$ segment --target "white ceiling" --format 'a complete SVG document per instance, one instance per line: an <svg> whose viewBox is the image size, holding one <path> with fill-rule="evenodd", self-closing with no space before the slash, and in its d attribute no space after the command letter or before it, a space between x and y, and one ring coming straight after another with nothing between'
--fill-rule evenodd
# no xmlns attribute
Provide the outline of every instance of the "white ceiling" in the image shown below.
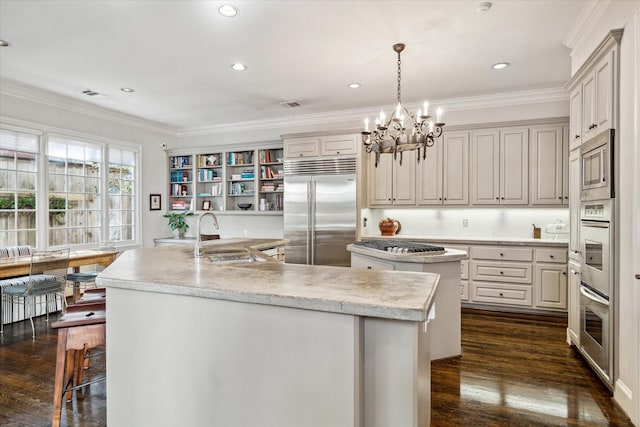
<svg viewBox="0 0 640 427"><path fill-rule="evenodd" d="M0 37L13 45L0 50L0 77L51 91L179 129L188 129L237 122L274 119L295 115L370 108L372 112L396 102L396 56L391 46L399 41L407 44L402 56L402 100L409 103L515 91L562 87L570 76L569 50L561 44L587 0L495 0L489 13L476 13L477 1L458 0L426 1L274 0L245 1L229 0L241 10L236 18L225 18L216 13L221 1L128 0L0 0ZM245 72L232 72L230 64L240 61L249 66ZM499 72L489 67L499 61L511 62L511 67ZM80 93L86 88L106 95L95 99ZM279 103L292 100L303 104L297 108L283 108ZM120 87L135 88L135 94L122 93ZM363 87L353 90L346 86L358 81Z"/></svg>

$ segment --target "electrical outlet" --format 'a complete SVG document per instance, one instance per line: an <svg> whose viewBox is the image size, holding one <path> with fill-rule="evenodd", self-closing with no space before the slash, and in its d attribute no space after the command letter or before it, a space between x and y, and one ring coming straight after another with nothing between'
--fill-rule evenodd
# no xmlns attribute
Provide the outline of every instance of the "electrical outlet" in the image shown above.
<svg viewBox="0 0 640 427"><path fill-rule="evenodd" d="M467 227L469 226L468 219L464 218L466 219L463 219L463 227Z"/></svg>

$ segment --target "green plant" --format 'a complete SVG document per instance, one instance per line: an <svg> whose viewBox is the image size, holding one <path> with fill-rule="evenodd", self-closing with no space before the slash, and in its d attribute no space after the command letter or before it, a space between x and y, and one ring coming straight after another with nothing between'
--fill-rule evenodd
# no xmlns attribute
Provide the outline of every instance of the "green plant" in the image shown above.
<svg viewBox="0 0 640 427"><path fill-rule="evenodd" d="M171 227L172 231L178 229L182 230L184 232L188 231L189 226L186 220L186 216L192 216L194 212L183 212L181 213L172 213L163 215L163 217L168 218L168 225Z"/></svg>

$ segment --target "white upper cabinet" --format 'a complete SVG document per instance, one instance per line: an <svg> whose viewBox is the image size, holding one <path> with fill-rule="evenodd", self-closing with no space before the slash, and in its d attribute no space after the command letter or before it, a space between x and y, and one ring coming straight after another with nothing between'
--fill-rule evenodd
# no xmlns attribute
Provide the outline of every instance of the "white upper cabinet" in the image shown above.
<svg viewBox="0 0 640 427"><path fill-rule="evenodd" d="M389 154L381 154L377 168L375 165L375 155L371 154L367 154L368 158L368 181L369 203L372 206L390 206L415 205L416 197L416 178L415 173L416 155L415 151L403 152L402 166L399 159L395 160L393 155Z"/></svg>
<svg viewBox="0 0 640 427"><path fill-rule="evenodd" d="M570 112L571 116L569 140L571 149L577 148L581 144L602 132L615 127L614 118L617 113L617 91L618 83L617 78L619 58L619 43L622 36L622 30L612 30L567 84L567 88L570 92Z"/></svg>
<svg viewBox="0 0 640 427"><path fill-rule="evenodd" d="M516 205L529 204L528 190L529 164L528 128L505 128L498 130L488 130L476 131L472 133L471 165L471 204L478 205L514 204Z"/></svg>
<svg viewBox="0 0 640 427"><path fill-rule="evenodd" d="M570 94L570 120L569 133L570 149L572 150L578 148L582 142L582 107L583 101L582 86L578 85Z"/></svg>
<svg viewBox="0 0 640 427"><path fill-rule="evenodd" d="M434 146L427 148L426 158L417 163L417 205L468 205L469 132L447 132L440 138L436 139Z"/></svg>
<svg viewBox="0 0 640 427"><path fill-rule="evenodd" d="M500 176L499 172L500 152L499 131L495 130L488 130L486 131L477 131L472 133L471 166L471 203L488 205L499 204L499 188Z"/></svg>
<svg viewBox="0 0 640 427"><path fill-rule="evenodd" d="M585 141L612 127L613 107L614 109L613 92L614 83L613 76L613 68L615 51L612 48L596 65L591 73L586 76L582 84L583 98L582 130L583 138Z"/></svg>
<svg viewBox="0 0 640 427"><path fill-rule="evenodd" d="M532 128L532 204L558 205L567 204L569 196L568 191L568 149L563 126L541 126Z"/></svg>
<svg viewBox="0 0 640 427"><path fill-rule="evenodd" d="M290 159L312 157L331 157L347 155L356 155L358 152L358 144L360 140L360 135L351 134L345 135L335 135L319 137L292 138L284 140L284 153L286 158Z"/></svg>

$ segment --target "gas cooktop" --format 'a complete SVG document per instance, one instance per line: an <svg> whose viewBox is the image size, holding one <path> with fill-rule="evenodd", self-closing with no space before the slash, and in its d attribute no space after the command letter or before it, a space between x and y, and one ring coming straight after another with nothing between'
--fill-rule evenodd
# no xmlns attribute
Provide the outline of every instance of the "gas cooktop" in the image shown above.
<svg viewBox="0 0 640 427"><path fill-rule="evenodd" d="M444 254L445 250L443 247L435 246L422 243L394 240L374 240L372 241L364 241L354 242L353 244L357 246L361 246L382 251L400 254L440 255Z"/></svg>

